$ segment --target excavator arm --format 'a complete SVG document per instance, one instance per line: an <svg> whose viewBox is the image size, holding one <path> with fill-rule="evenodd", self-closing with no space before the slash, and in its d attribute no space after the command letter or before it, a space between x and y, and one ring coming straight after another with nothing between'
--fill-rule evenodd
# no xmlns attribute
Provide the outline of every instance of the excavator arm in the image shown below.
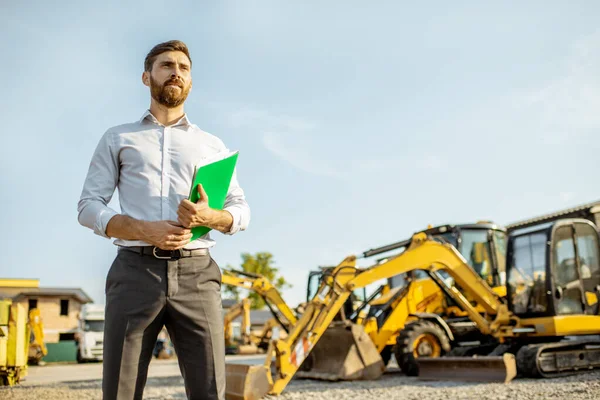
<svg viewBox="0 0 600 400"><path fill-rule="evenodd" d="M242 317L242 337L244 344L250 344L250 301L248 298L244 298L228 310L224 317L224 322L225 340L226 344L231 345L232 337L233 335L231 323L240 316Z"/></svg>
<svg viewBox="0 0 600 400"><path fill-rule="evenodd" d="M28 357L31 364L38 364L44 356L46 356L48 352L44 340L43 325L39 309L35 308L29 312L29 320L28 324L32 336L29 345Z"/></svg>
<svg viewBox="0 0 600 400"><path fill-rule="evenodd" d="M234 286L258 293L264 300L267 306L273 314L276 319L286 332L297 323L296 315L292 309L286 303L278 290L272 283L262 276L235 270L223 270L222 279L223 284Z"/></svg>
<svg viewBox="0 0 600 400"><path fill-rule="evenodd" d="M236 393L227 391L229 398L255 399L267 394L279 395L298 371L303 362L342 308L344 303L354 290L365 287L378 281L415 270L425 270L441 285L446 286L447 292L469 315L483 332L492 332L510 319L507 308L490 287L466 262L462 256L454 247L427 238L426 234L421 233L414 235L406 251L381 263L366 269L356 268L356 256L349 256L324 278L315 297L308 303L304 312L290 331L286 340L272 340L264 366L248 367L240 374L240 366L231 369L231 387L237 387ZM362 328L355 324L349 324L347 328L360 337L355 342L358 348L356 359L363 363L360 367L346 374L355 379L374 379L380 376L385 368L377 350ZM477 302L493 320L483 317L458 289L447 284L441 275L442 271L449 275L471 299ZM273 376L270 372L273 353L276 371ZM268 386L268 390L259 390Z"/></svg>

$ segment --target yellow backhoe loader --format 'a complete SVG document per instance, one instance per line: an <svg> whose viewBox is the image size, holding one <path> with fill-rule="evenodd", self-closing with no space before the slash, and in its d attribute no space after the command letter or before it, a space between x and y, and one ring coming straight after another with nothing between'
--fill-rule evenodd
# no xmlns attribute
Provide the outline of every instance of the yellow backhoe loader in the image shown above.
<svg viewBox="0 0 600 400"><path fill-rule="evenodd" d="M258 293L261 296L281 327L287 331L292 326L297 322L296 314L285 302L276 287L265 278L259 275L241 271L229 269L222 270L222 284L230 285Z"/></svg>
<svg viewBox="0 0 600 400"><path fill-rule="evenodd" d="M285 339L272 341L264 365L227 365L227 399L258 399L267 394L277 395L281 393L339 313L352 292L384 279L418 270L424 271L457 306L464 311L482 334L496 338L501 344L492 354L505 352L501 357L487 357L474 361L477 365L473 368L473 359L457 357L465 362L457 364L467 365L468 374L472 379L483 370L497 370L501 362L503 381L509 381L516 373L516 362L507 349L518 345L517 358L521 364L520 369L529 375L548 376L573 370L600 366L600 341L592 339L575 339L565 342L558 341L567 336L579 337L600 334L600 316L598 312L598 289L600 277L598 234L593 224L582 220L557 222L536 237L512 238L508 247L529 249L529 254L533 254L535 246L542 247L543 258L525 257L521 251L518 258L510 252L506 270L508 278L508 305L467 262L461 254L452 244L433 239L424 233L414 235L408 248L403 252L368 268L357 268L355 255L348 257L323 279L318 291ZM333 352L347 354L339 372L347 379L376 379L384 372L385 365L373 342L365 332L364 327L343 318L334 324L341 328ZM573 260L557 258L555 251L568 231L571 235ZM446 368L452 368L453 358L418 358L420 373L427 369L427 364L444 360ZM579 237L586 246L586 265L590 272L583 275L578 247ZM561 279L557 277L570 274L570 278ZM589 276L586 283L581 276ZM477 306L482 307L485 313L481 313Z"/></svg>
<svg viewBox="0 0 600 400"><path fill-rule="evenodd" d="M417 375L416 357L439 357L455 347L467 344L496 342L493 338L481 334L475 325L461 309L422 271L415 270L408 273L394 276L372 293L370 297L356 308L352 308L353 301L347 300L341 311L348 320L364 327L365 332L373 341L386 366L393 352L403 372L409 375ZM479 222L474 224L448 225L429 228L422 233L451 244L476 268L477 273L491 285L499 296L505 296L506 290L504 283L505 273L506 233L504 229L490 222ZM340 326L327 329L296 375L300 377L322 379L346 379L341 369L349 349L333 346L338 340ZM363 252L362 258L367 258L407 248L410 243L410 239ZM321 281L333 268L310 274L307 295L309 300L318 288L316 281ZM377 260L378 265L386 262L390 256ZM331 348L339 348L339 353L332 352ZM477 306L481 314L486 310Z"/></svg>
<svg viewBox="0 0 600 400"><path fill-rule="evenodd" d="M224 331L226 350L226 354L254 354L258 352L258 347L252 340L250 329L251 322L250 319L250 298L244 298L239 302L237 303L228 310L224 317ZM241 341L236 343L234 340L234 335L232 322L240 316L242 320L241 327Z"/></svg>
<svg viewBox="0 0 600 400"><path fill-rule="evenodd" d="M228 335L232 336L230 331L231 327L230 321L242 315L243 319L242 326L242 345L225 347L237 354L252 354L260 351L263 352L267 350L275 328L281 327L287 334L292 326L297 322L296 314L285 302L276 287L269 281L265 278L259 275L236 270L225 269L222 273L222 284L234 286L250 291L258 293L263 299L274 317L266 321L258 335L253 334L250 330L250 304L248 299L244 299L230 310L230 315L225 314L225 332L226 344L228 340Z"/></svg>

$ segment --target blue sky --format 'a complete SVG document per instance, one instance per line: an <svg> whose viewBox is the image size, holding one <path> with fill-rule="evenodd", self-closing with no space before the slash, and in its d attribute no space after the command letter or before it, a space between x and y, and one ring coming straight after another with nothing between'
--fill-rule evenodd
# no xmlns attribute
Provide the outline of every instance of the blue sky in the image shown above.
<svg viewBox="0 0 600 400"><path fill-rule="evenodd" d="M43 286L81 287L98 302L104 302L104 278L116 252L113 243L78 225L76 207L92 152L107 127L138 119L149 105L149 93L140 81L144 56L155 43L176 38L186 42L192 54L194 87L185 108L192 121L240 152L238 176L253 212L250 229L231 238L218 234L213 256L221 266L239 265L241 252L271 251L286 278L295 286L283 295L293 305L304 299L307 273L319 265L338 264L346 255L399 240L430 224L469 222L483 218L505 223L600 198L596 184L600 150L600 30L597 23L600 5L593 1L565 2L556 1L506 2L429 2L428 6L392 1L367 5L363 2L196 2L148 1L122 5L118 2L3 2L0 6L0 110L2 118L0 157L0 276L38 278Z"/></svg>

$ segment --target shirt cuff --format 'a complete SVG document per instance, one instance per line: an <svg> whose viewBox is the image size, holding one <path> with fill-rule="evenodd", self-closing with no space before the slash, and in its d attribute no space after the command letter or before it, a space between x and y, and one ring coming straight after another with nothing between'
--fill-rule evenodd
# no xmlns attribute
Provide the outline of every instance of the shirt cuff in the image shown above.
<svg viewBox="0 0 600 400"><path fill-rule="evenodd" d="M231 228L229 232L225 232L226 235L232 235L240 231L241 228L242 218L241 212L237 207L233 206L229 206L231 207L224 208L223 211L227 211L228 212L232 215L233 221Z"/></svg>
<svg viewBox="0 0 600 400"><path fill-rule="evenodd" d="M109 209L103 209L97 215L94 227L94 232L98 235L107 238L111 239L106 233L106 229L109 222L111 218L118 214L118 213L113 210Z"/></svg>

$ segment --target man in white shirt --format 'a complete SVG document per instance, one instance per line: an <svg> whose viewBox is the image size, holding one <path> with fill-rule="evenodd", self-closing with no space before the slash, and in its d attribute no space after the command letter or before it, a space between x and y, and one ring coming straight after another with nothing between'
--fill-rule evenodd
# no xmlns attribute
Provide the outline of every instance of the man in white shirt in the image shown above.
<svg viewBox="0 0 600 400"><path fill-rule="evenodd" d="M220 270L208 252L215 243L208 234L192 242L191 227L205 226L229 235L246 229L250 219L250 210L234 173L223 210L209 208L207 194L199 187L200 200L195 204L187 200L195 165L200 159L228 151L222 141L191 124L184 112L184 103L192 86L191 70L192 62L186 45L179 41L170 41L156 45L146 57L141 81L150 88L151 100L150 108L139 121L110 128L100 140L91 161L78 206L79 222L101 236L114 239L119 250L106 278L106 319L104 337L103 396L105 400L142 399L149 364L156 339L163 326L167 328L177 354L188 399L224 399L225 386L224 343L220 290L221 284ZM121 214L107 207L117 187L119 191Z"/></svg>

